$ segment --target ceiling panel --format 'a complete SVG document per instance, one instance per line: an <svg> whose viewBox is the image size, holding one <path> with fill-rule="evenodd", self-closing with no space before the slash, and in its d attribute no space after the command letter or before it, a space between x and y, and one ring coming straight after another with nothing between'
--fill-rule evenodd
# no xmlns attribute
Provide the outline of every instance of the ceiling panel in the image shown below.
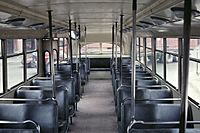
<svg viewBox="0 0 200 133"><path fill-rule="evenodd" d="M67 27L70 18L74 24L75 21L83 27L87 25L87 32L97 32L95 33L102 32L111 32L111 28L113 23L117 21L119 25L120 15L123 14L124 16L124 22L129 19L132 15L132 0L8 0L0 0L0 11L4 11L11 14L6 14L0 13L0 20L5 20L11 17L23 17L27 19L23 22L23 26L27 27L32 24L44 22L46 27L48 26L47 10L53 10L52 14L53 22L57 27L61 26L62 27ZM138 8L137 12L143 10L153 3L157 1L163 1L161 0L138 0ZM6 3L8 3L8 7L7 11L6 11ZM5 5L1 6L3 2ZM29 11L30 8L30 13Z"/></svg>
<svg viewBox="0 0 200 133"><path fill-rule="evenodd" d="M67 23L68 23L69 17L71 18L73 22L76 21L82 25L86 25L88 26L94 24L96 24L95 29L107 29L107 27L102 27L101 23L105 25L106 24L110 25L114 22L119 20L119 18L120 14L124 14L124 20L129 17L131 16L132 9L132 0L80 0L13 0L13 1L26 7L34 10L35 11L40 12L43 14L48 14L45 12L49 9L53 10L53 19L55 19L63 21ZM139 0L138 3L138 10L142 9L150 3L154 1L155 0ZM93 29L93 26L89 27Z"/></svg>

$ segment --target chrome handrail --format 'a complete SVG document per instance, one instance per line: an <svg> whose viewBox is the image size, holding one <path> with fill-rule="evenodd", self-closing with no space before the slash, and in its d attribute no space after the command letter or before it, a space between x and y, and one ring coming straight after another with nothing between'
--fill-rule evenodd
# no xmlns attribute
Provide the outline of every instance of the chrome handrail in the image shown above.
<svg viewBox="0 0 200 133"><path fill-rule="evenodd" d="M31 120L19 121L4 121L0 120L0 124L25 124L30 123L34 125L36 130L37 130L38 133L40 133L41 129L40 131L40 128L39 124L38 124L35 122Z"/></svg>

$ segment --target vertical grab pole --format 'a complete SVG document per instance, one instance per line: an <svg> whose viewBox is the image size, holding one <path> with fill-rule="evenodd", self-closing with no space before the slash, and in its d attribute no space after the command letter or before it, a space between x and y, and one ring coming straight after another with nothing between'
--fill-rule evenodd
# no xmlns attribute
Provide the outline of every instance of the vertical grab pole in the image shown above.
<svg viewBox="0 0 200 133"><path fill-rule="evenodd" d="M135 82L136 84L135 80L136 66L135 67L136 63L135 65L136 59L136 50L137 52L136 45L136 18L137 4L137 0L132 0L132 44L131 48L132 50L131 63L132 67L131 78L131 121L127 128L127 133L130 133L130 129L131 129L135 121Z"/></svg>
<svg viewBox="0 0 200 133"><path fill-rule="evenodd" d="M133 0L132 3L132 56L131 60L132 64L131 81L131 115L133 121L135 117L135 75L136 67L135 69L136 53L136 16L137 4L137 0Z"/></svg>
<svg viewBox="0 0 200 133"><path fill-rule="evenodd" d="M81 42L80 44L81 34L80 25L78 25L78 30L79 34L78 32L79 36L79 60L81 63Z"/></svg>
<svg viewBox="0 0 200 133"><path fill-rule="evenodd" d="M112 30L112 65L114 61L114 25L113 23Z"/></svg>
<svg viewBox="0 0 200 133"><path fill-rule="evenodd" d="M69 40L70 38L69 44L70 56L71 70L71 78L73 75L73 59L72 46L72 41L71 28L71 19L69 19Z"/></svg>
<svg viewBox="0 0 200 133"><path fill-rule="evenodd" d="M146 63L147 59L146 61L147 57L146 52L146 38L143 38L143 43L144 47L143 45L144 55L144 60L145 72L147 67L147 61Z"/></svg>
<svg viewBox="0 0 200 133"><path fill-rule="evenodd" d="M167 47L167 39L165 38L163 38L163 65L164 65L163 69L164 75L163 74L164 78L165 82L166 80L166 73L167 65L166 67L167 61L166 61Z"/></svg>
<svg viewBox="0 0 200 133"><path fill-rule="evenodd" d="M182 82L182 45L183 43L182 38L179 38L178 41L178 45L179 43L178 48L178 90L181 94Z"/></svg>
<svg viewBox="0 0 200 133"><path fill-rule="evenodd" d="M184 40L183 57L183 64L184 64L182 68L183 68L182 88L181 89L182 94L181 109L181 113L180 128L179 133L185 133L186 131L187 120L188 104L188 83L189 65L189 54L190 42L191 24L191 9L192 4L191 0L184 0L184 23L183 36Z"/></svg>
<svg viewBox="0 0 200 133"><path fill-rule="evenodd" d="M55 77L54 64L53 49L53 42L52 27L52 10L48 10L49 25L49 32L50 46L51 54L50 58L51 56L50 62L51 60L51 69L50 67L51 71L52 84L53 90L52 89L53 97L54 98L56 98L55 93Z"/></svg>
<svg viewBox="0 0 200 133"><path fill-rule="evenodd" d="M115 49L115 68L116 72L118 68L117 64L118 66L117 57L117 21L115 24L116 29L114 30L116 30L115 37L116 35L115 40L115 46L116 44Z"/></svg>
<svg viewBox="0 0 200 133"><path fill-rule="evenodd" d="M123 34L123 16L121 13L120 18L120 80L122 83L122 48Z"/></svg>
<svg viewBox="0 0 200 133"><path fill-rule="evenodd" d="M86 39L87 34L87 32L86 34L87 29L85 25L85 58L87 58L87 37Z"/></svg>
<svg viewBox="0 0 200 133"><path fill-rule="evenodd" d="M74 31L75 35L76 44L77 48L76 46L77 54L79 50L77 50L79 46L78 43L79 40L78 39L76 36L77 34L77 23L75 21L74 23L75 33ZM79 68L77 60L78 56L76 53L76 63L75 61L76 65L76 71L80 72L79 71Z"/></svg>
<svg viewBox="0 0 200 133"><path fill-rule="evenodd" d="M66 45L67 50L66 48L67 56L67 60L69 60L69 40L66 38L64 38L64 41L66 39L66 43L67 47ZM65 45L65 42L64 43Z"/></svg>

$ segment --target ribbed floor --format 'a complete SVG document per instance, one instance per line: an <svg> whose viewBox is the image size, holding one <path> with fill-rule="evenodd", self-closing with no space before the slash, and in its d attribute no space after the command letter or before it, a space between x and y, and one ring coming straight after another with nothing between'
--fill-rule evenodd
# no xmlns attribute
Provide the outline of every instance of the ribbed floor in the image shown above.
<svg viewBox="0 0 200 133"><path fill-rule="evenodd" d="M77 116L74 118L73 125L70 126L70 133L117 133L117 123L115 114L114 109L114 104L112 91L111 84L111 80L95 80L91 79L85 87L85 93L84 93L82 98L78 105L78 109ZM97 74L101 72L93 72L92 74L96 73ZM107 76L109 72L106 72Z"/></svg>

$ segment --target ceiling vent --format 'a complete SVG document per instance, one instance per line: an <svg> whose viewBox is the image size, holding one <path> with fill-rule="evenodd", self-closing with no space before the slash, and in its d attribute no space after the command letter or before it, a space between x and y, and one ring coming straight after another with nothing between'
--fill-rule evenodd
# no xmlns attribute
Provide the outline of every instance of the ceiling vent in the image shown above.
<svg viewBox="0 0 200 133"><path fill-rule="evenodd" d="M58 32L62 30L64 28L60 27L55 27L57 28L53 28L53 32Z"/></svg>
<svg viewBox="0 0 200 133"><path fill-rule="evenodd" d="M184 8L182 7L172 7L171 10L175 15L178 19L179 18L183 19L184 17ZM200 15L200 12L198 10L192 9L192 14L191 12L192 17L195 17Z"/></svg>
<svg viewBox="0 0 200 133"><path fill-rule="evenodd" d="M44 23L37 23L29 25L29 27L37 29L42 28L44 27Z"/></svg>
<svg viewBox="0 0 200 133"><path fill-rule="evenodd" d="M151 16L151 18L155 24L160 25L167 23L169 23L171 21L169 20L168 19L155 16Z"/></svg>
<svg viewBox="0 0 200 133"><path fill-rule="evenodd" d="M13 18L15 19L10 19L5 22L6 24L10 24L14 26L21 26L25 20L25 18Z"/></svg>

